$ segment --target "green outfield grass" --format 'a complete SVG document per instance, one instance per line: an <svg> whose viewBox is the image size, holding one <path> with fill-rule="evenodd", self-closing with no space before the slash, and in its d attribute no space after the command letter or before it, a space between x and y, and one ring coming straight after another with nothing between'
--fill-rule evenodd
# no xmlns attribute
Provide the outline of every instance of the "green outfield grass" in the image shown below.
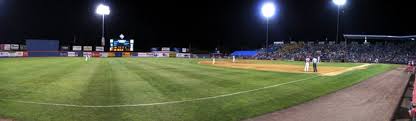
<svg viewBox="0 0 416 121"><path fill-rule="evenodd" d="M333 77L327 77L314 74L285 73L249 70L220 68L207 65L199 65L197 59L118 58L94 58L87 63L81 58L17 58L13 59L0 59L0 118L8 118L20 121L236 121L241 120L286 108L318 97L352 85L398 66L382 64L372 65L367 69L349 72ZM65 104L77 106L113 106L115 107L70 107L54 105L31 104L26 102ZM323 66L338 66L349 67L361 64L345 64L327 63ZM256 89L279 84L284 84L275 87L241 93L239 92ZM130 105L132 104L151 104L153 105L137 105L129 107L118 107L113 105ZM287 62L275 61L270 63L302 64L302 62ZM167 104L154 104L164 102L180 101L189 100L185 102L175 102ZM294 83L287 82L299 81Z"/></svg>

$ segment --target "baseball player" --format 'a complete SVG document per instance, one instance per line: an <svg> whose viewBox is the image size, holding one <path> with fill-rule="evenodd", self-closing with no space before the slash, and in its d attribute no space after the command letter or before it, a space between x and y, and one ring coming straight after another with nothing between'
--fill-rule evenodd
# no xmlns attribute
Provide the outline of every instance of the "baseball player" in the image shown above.
<svg viewBox="0 0 416 121"><path fill-rule="evenodd" d="M85 61L88 61L89 57L88 59L88 55L83 56L85 57Z"/></svg>
<svg viewBox="0 0 416 121"><path fill-rule="evenodd" d="M310 60L309 56L308 58L307 56L305 60L305 65L304 70L305 72L309 72Z"/></svg>

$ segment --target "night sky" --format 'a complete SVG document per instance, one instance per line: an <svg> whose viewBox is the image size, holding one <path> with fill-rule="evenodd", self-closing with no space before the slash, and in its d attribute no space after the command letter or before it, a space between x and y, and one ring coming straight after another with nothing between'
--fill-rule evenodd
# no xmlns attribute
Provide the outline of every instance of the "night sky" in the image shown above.
<svg viewBox="0 0 416 121"><path fill-rule="evenodd" d="M264 0L194 0L190 1L178 0L106 0L105 3L111 6L111 15L106 16L106 38L117 38L122 33L128 38L136 39L135 49L139 51L148 51L152 47L188 47L190 42L193 48L210 51L217 47L229 51L241 49L254 49L261 48L265 43L266 22L260 12L260 7ZM59 39L62 45L73 45L74 35L76 39L76 45L99 45L101 33L101 17L95 14L95 7L104 0L0 0L0 43L13 43L24 44L24 39ZM324 39L334 40L336 33L336 23L337 7L333 5L331 0L274 0L278 7L277 15L270 20L270 40L286 41L291 40L326 40ZM342 12L342 33L356 34L415 35L416 19L415 21L416 11L414 4L409 0L349 0Z"/></svg>

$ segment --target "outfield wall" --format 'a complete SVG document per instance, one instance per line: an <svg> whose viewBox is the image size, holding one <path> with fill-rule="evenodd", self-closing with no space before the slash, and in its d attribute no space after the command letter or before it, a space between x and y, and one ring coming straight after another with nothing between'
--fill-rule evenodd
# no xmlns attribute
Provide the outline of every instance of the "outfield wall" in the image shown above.
<svg viewBox="0 0 416 121"><path fill-rule="evenodd" d="M26 51L18 51L4 52L0 51L0 58L13 57L28 57L28 52Z"/></svg>
<svg viewBox="0 0 416 121"><path fill-rule="evenodd" d="M90 52L91 51L86 52L82 51L0 51L0 58L4 58L23 57L83 57L87 55L89 55L92 57L105 57L103 58L110 57L130 57L149 58L187 58L191 57L191 53L185 53L165 52L100 52L96 51ZM48 54L46 55L48 56L39 56L38 53ZM54 54L49 54L52 53Z"/></svg>
<svg viewBox="0 0 416 121"><path fill-rule="evenodd" d="M60 53L59 50L59 40L44 40L28 39L30 40L26 40L27 50L29 56L34 57L46 57L57 56L61 56L59 55L63 53Z"/></svg>

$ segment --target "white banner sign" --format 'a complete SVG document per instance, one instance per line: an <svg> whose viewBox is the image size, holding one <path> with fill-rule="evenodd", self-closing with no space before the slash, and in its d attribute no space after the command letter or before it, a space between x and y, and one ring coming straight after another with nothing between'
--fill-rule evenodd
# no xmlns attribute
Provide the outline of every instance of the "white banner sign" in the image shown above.
<svg viewBox="0 0 416 121"><path fill-rule="evenodd" d="M189 53L176 53L176 57L181 58L186 58L191 56L191 54Z"/></svg>
<svg viewBox="0 0 416 121"><path fill-rule="evenodd" d="M157 51L159 52L154 52L154 55L156 55L156 57L169 57L170 52L169 52Z"/></svg>
<svg viewBox="0 0 416 121"><path fill-rule="evenodd" d="M16 52L16 56L19 57L23 57L24 53L25 52Z"/></svg>
<svg viewBox="0 0 416 121"><path fill-rule="evenodd" d="M164 47L160 50L163 51L170 51L170 47Z"/></svg>
<svg viewBox="0 0 416 121"><path fill-rule="evenodd" d="M104 58L108 57L108 53L106 52L102 52L101 55L101 57L105 57Z"/></svg>
<svg viewBox="0 0 416 121"><path fill-rule="evenodd" d="M76 52L68 52L68 57L76 57L76 55L77 57Z"/></svg>
<svg viewBox="0 0 416 121"><path fill-rule="evenodd" d="M9 52L0 52L0 57L9 57L10 56Z"/></svg>
<svg viewBox="0 0 416 121"><path fill-rule="evenodd" d="M104 47L100 46L96 46L95 52L96 51L103 52L104 51Z"/></svg>
<svg viewBox="0 0 416 121"><path fill-rule="evenodd" d="M189 51L188 48L182 48L182 52L185 53Z"/></svg>
<svg viewBox="0 0 416 121"><path fill-rule="evenodd" d="M83 55L84 57L88 55L91 56L92 56L92 52L83 52Z"/></svg>
<svg viewBox="0 0 416 121"><path fill-rule="evenodd" d="M11 45L9 44L4 44L4 48L3 49L7 51L11 50Z"/></svg>
<svg viewBox="0 0 416 121"><path fill-rule="evenodd" d="M82 46L73 46L73 49L71 50L76 51L82 51Z"/></svg>
<svg viewBox="0 0 416 121"><path fill-rule="evenodd" d="M10 49L13 50L19 50L19 45L17 44L11 44Z"/></svg>
<svg viewBox="0 0 416 121"><path fill-rule="evenodd" d="M17 57L16 52L9 52L9 57L16 57L16 55Z"/></svg>
<svg viewBox="0 0 416 121"><path fill-rule="evenodd" d="M83 51L92 51L92 46L83 46Z"/></svg>
<svg viewBox="0 0 416 121"><path fill-rule="evenodd" d="M153 53L137 53L137 57L155 57L155 54Z"/></svg>
<svg viewBox="0 0 416 121"><path fill-rule="evenodd" d="M283 45L285 43L282 41L277 41L273 43L276 45Z"/></svg>

